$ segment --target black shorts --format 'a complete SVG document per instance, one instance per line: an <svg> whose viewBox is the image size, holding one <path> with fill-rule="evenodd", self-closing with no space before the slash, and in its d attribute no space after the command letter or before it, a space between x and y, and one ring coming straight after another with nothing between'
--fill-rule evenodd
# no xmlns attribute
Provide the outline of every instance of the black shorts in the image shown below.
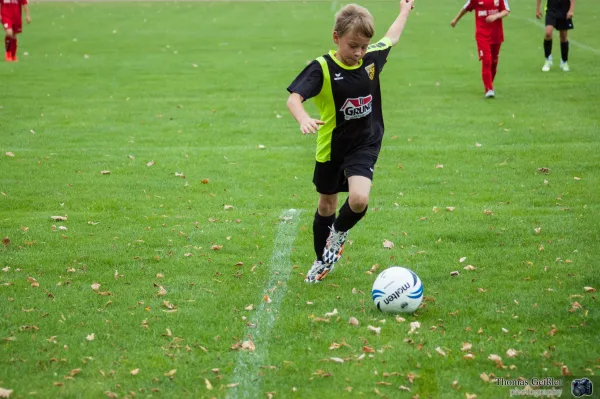
<svg viewBox="0 0 600 399"><path fill-rule="evenodd" d="M554 27L555 29L560 31L573 29L574 27L572 19L566 19L566 13L559 12L548 10L546 14L546 26L550 25Z"/></svg>
<svg viewBox="0 0 600 399"><path fill-rule="evenodd" d="M373 178L375 164L377 160L377 155L367 152L355 153L351 158L341 162L330 161L324 162L316 162L313 177L313 182L318 193L331 195L336 193L349 191L348 178L352 176L361 176L369 178L372 182Z"/></svg>

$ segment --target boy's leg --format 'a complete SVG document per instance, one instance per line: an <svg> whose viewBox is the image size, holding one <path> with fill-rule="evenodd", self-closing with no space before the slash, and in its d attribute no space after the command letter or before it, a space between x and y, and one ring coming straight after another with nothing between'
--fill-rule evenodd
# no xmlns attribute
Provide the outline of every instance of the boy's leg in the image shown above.
<svg viewBox="0 0 600 399"><path fill-rule="evenodd" d="M482 64L482 70L481 75L484 87L486 93L493 91L492 66L492 61L491 46L488 42L478 41L477 43L479 58Z"/></svg>
<svg viewBox="0 0 600 399"><path fill-rule="evenodd" d="M541 70L545 72L549 71L552 65L552 38L554 27L556 23L555 17L551 14L546 14L546 23L544 39L543 46L544 50L545 62Z"/></svg>
<svg viewBox="0 0 600 399"><path fill-rule="evenodd" d="M568 63L569 47L568 34L568 30L560 30L561 53L561 59L562 63Z"/></svg>
<svg viewBox="0 0 600 399"><path fill-rule="evenodd" d="M11 54L12 47L12 42L14 37L14 33L8 22L7 21L4 25L5 33L5 49L6 61L11 63L12 59L12 52Z"/></svg>
<svg viewBox="0 0 600 399"><path fill-rule="evenodd" d="M313 237L314 247L316 255L316 259L322 261L322 256L326 243L328 237L330 233L330 227L333 225L336 218L336 213L338 201L338 195L336 194L331 195L323 194L319 194L318 208L314 216L313 225Z"/></svg>
<svg viewBox="0 0 600 399"><path fill-rule="evenodd" d="M358 175L352 175L348 176L349 196L341 208L332 228L323 253L323 260L325 263L332 264L338 261L341 257L349 230L357 224L360 219L366 214L371 185L372 172L362 173L363 174L369 174L369 177ZM358 166L358 169L372 170L374 167L366 166Z"/></svg>
<svg viewBox="0 0 600 399"><path fill-rule="evenodd" d="M494 80L497 72L497 68L499 60L499 54L501 46L501 42L496 44L492 44L491 46L492 60L491 70L492 78L492 83Z"/></svg>
<svg viewBox="0 0 600 399"><path fill-rule="evenodd" d="M363 176L352 176L348 178L349 188L349 195L346 201L341 208L338 216L334 224L335 231L346 232L356 225L361 218L366 214L371 186L371 179Z"/></svg>

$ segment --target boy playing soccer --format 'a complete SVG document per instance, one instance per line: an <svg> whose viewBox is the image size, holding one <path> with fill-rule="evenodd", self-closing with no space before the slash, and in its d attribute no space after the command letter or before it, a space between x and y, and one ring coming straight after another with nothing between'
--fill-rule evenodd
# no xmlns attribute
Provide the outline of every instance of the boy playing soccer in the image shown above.
<svg viewBox="0 0 600 399"><path fill-rule="evenodd" d="M455 27L459 20L468 12L475 11L476 31L476 39L479 57L482 64L482 77L486 99L495 97L495 92L493 86L493 82L496 75L501 44L504 40L502 18L508 15L510 11L507 0L468 0L457 15L451 22L450 26Z"/></svg>
<svg viewBox="0 0 600 399"><path fill-rule="evenodd" d="M568 31L574 28L572 20L575 6L575 0L547 0L546 8L545 31L544 43L543 44L545 56L545 62L541 71L548 72L552 65L552 37L554 28L559 30L561 47L561 61L560 68L565 72L569 72L568 60L569 46L568 35ZM536 0L536 18L541 19L543 15L540 8L541 0Z"/></svg>
<svg viewBox="0 0 600 399"><path fill-rule="evenodd" d="M376 43L369 45L374 33L374 20L368 10L355 4L347 5L336 14L333 36L337 49L311 62L296 78L288 88L290 95L287 101L288 109L299 124L302 134L317 133L316 165L314 171L313 182L319 195L318 206L313 223L314 245L316 259L306 276L305 281L309 283L320 282L333 268L334 263L340 259L348 232L366 213L375 164L381 147L384 129L380 88L380 75L392 46L398 42L404 28L414 0L400 0L400 13L382 39ZM318 119L312 118L305 110L302 103L313 96L320 114ZM349 192L348 197L336 216L339 192Z"/></svg>
<svg viewBox="0 0 600 399"><path fill-rule="evenodd" d="M7 62L17 62L17 34L22 33L22 9L25 10L27 24L31 22L27 0L0 0L0 19L5 32L5 45L6 51L5 58Z"/></svg>

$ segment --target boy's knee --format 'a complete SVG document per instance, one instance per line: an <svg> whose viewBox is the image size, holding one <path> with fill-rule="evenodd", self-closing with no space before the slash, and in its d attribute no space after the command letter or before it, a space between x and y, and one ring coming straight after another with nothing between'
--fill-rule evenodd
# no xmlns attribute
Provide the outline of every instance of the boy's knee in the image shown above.
<svg viewBox="0 0 600 399"><path fill-rule="evenodd" d="M369 198L367 195L355 194L351 194L348 201L350 207L352 211L356 213L360 213L364 211L367 207Z"/></svg>
<svg viewBox="0 0 600 399"><path fill-rule="evenodd" d="M318 204L318 211L321 216L330 216L336 213L337 207L337 200L335 199L330 199L320 198Z"/></svg>

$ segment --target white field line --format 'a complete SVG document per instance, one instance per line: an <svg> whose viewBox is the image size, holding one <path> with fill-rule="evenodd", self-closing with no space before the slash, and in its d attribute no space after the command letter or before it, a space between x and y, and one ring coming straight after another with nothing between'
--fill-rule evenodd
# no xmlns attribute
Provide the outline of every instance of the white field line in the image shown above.
<svg viewBox="0 0 600 399"><path fill-rule="evenodd" d="M258 375L261 366L266 365L268 361L269 339L276 320L279 315L279 310L287 289L287 283L292 267L290 255L297 233L297 228L301 211L294 209L284 211L280 218L281 222L274 243L274 249L269 265L270 277L260 297L256 300L261 302L257 307L253 316L249 318L250 322L256 323L256 328L247 330L248 335L253 335L251 340L255 345L255 351L240 350L237 364L234 371L232 381L239 383L228 395L229 398L264 398L261 381ZM266 294L272 302L268 303L263 299ZM250 340L247 336L243 336L242 341Z"/></svg>
<svg viewBox="0 0 600 399"><path fill-rule="evenodd" d="M577 41L570 38L569 37L569 42L578 47L596 54L600 54L600 50L589 46L580 42ZM517 19L526 21L538 26L542 28L546 28L545 27L544 23L541 22L536 19L517 16L510 16L510 18L515 18Z"/></svg>

